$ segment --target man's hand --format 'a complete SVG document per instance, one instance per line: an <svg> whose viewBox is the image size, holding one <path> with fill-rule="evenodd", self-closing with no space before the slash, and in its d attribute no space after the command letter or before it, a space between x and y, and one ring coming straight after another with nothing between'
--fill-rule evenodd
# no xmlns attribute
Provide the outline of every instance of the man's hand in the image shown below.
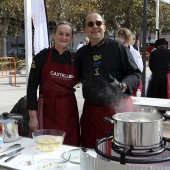
<svg viewBox="0 0 170 170"><path fill-rule="evenodd" d="M119 90L119 89L123 92L125 92L128 88L125 83L121 83L119 82L114 78L110 75L110 78L112 82L110 83L115 89Z"/></svg>
<svg viewBox="0 0 170 170"><path fill-rule="evenodd" d="M122 92L124 93L124 91L125 93L128 88L126 84L124 83L120 83L121 88L120 86Z"/></svg>

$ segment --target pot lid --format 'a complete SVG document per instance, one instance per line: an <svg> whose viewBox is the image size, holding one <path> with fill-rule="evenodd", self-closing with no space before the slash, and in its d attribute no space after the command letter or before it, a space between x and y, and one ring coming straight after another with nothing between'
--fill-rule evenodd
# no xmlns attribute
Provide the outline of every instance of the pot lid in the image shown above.
<svg viewBox="0 0 170 170"><path fill-rule="evenodd" d="M0 123L7 123L16 122L14 121L19 120L23 118L23 116L18 114L8 113L9 112L4 112L4 114L3 112L1 116L0 114Z"/></svg>

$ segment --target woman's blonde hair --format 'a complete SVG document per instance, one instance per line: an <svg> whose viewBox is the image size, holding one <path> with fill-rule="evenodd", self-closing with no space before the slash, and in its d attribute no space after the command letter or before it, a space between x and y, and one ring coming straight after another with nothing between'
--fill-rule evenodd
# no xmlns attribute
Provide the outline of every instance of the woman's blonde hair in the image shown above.
<svg viewBox="0 0 170 170"><path fill-rule="evenodd" d="M119 28L116 33L116 37L118 38L122 38L127 42L133 41L132 40L132 33L129 29L125 28Z"/></svg>

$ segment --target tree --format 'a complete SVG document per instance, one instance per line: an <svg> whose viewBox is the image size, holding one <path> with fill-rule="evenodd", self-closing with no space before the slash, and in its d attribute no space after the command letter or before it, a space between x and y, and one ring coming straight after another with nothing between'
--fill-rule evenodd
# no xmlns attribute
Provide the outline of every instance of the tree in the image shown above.
<svg viewBox="0 0 170 170"><path fill-rule="evenodd" d="M21 24L23 23L24 19L24 7L23 0L14 0L10 1L6 0L2 0L0 3L0 50L0 56L7 56L6 53L6 37L11 34L15 35L16 36L18 35L21 29Z"/></svg>
<svg viewBox="0 0 170 170"><path fill-rule="evenodd" d="M168 4L161 2L160 5L161 6L160 9L160 25L159 23L160 27L159 25L160 32L162 32L162 34L166 34L166 33L170 32L170 19L169 14L170 8L170 4Z"/></svg>
<svg viewBox="0 0 170 170"><path fill-rule="evenodd" d="M107 0L109 1L104 1L102 5L101 6L100 11L104 14L108 29L112 29L115 30L119 28L120 27L125 27L129 29L133 32L135 32L134 31L138 33L141 31L143 20L143 0L125 0L127 1L122 0L116 1L118 0ZM147 10L149 11L148 14L148 19L147 21L149 25L148 27L152 29L155 27L155 14L156 4L154 0L150 0L148 3L148 5Z"/></svg>
<svg viewBox="0 0 170 170"><path fill-rule="evenodd" d="M82 28L82 20L85 14L89 11L93 11L97 10L98 5L99 1L93 0L78 0L80 1L74 0L46 0L47 7L48 19L50 22L54 22L56 24L60 21L64 20L69 22L72 23L75 28L80 31Z"/></svg>
<svg viewBox="0 0 170 170"><path fill-rule="evenodd" d="M64 20L72 23L75 28L79 31L82 30L82 22L84 15L91 11L100 11L103 15L106 21L107 30L115 30L120 27L127 27L138 36L141 31L143 22L143 6L144 0L108 0L106 1L100 0L46 0L46 1L48 20L50 23L54 23L55 26L59 21ZM23 24L24 22L24 0L1 0L0 3L0 56L6 56L6 44L5 40L8 35L13 35L16 37L20 32L22 28L24 28ZM148 0L147 12L147 28L149 33L155 32L156 18L156 4L155 0ZM160 3L160 32L169 32L170 19L168 14L170 9L170 4Z"/></svg>

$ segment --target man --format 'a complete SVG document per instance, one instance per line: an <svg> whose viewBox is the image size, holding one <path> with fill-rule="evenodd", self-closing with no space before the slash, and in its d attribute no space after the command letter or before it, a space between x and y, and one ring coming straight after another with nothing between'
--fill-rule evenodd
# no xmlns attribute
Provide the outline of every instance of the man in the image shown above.
<svg viewBox="0 0 170 170"><path fill-rule="evenodd" d="M87 37L85 37L83 42L79 42L81 43L77 46L77 50L83 46L88 44L89 42L89 38Z"/></svg>
<svg viewBox="0 0 170 170"><path fill-rule="evenodd" d="M80 42L77 47L77 50L83 46L83 42Z"/></svg>
<svg viewBox="0 0 170 170"><path fill-rule="evenodd" d="M77 50L83 46L86 45L88 45L89 41L89 39L90 38L86 37L84 38L84 42L79 42L81 43L77 46Z"/></svg>
<svg viewBox="0 0 170 170"><path fill-rule="evenodd" d="M88 45L89 41L89 39L90 38L86 37L84 39L84 45Z"/></svg>
<svg viewBox="0 0 170 170"><path fill-rule="evenodd" d="M77 51L77 55L75 59L75 63L78 75L81 80L83 96L85 100L81 120L81 138L82 146L89 148L93 148L96 140L107 136L109 130L113 130L113 125L106 124L103 120L104 117L112 117L116 113L123 111L133 111L133 107L132 100L129 96L133 91L139 84L141 73L136 64L128 48L121 43L117 41L106 38L104 35L106 28L104 20L101 15L95 12L87 14L83 22L84 32L88 36L90 43L86 46L84 46Z"/></svg>
<svg viewBox="0 0 170 170"><path fill-rule="evenodd" d="M156 50L152 51L150 55L149 63L149 67L152 73L151 79L148 86L148 90L147 97L159 98L170 99L170 51L167 47L167 43L166 39L162 38L157 40L156 39L155 44ZM160 111L161 113L165 113L165 111Z"/></svg>

